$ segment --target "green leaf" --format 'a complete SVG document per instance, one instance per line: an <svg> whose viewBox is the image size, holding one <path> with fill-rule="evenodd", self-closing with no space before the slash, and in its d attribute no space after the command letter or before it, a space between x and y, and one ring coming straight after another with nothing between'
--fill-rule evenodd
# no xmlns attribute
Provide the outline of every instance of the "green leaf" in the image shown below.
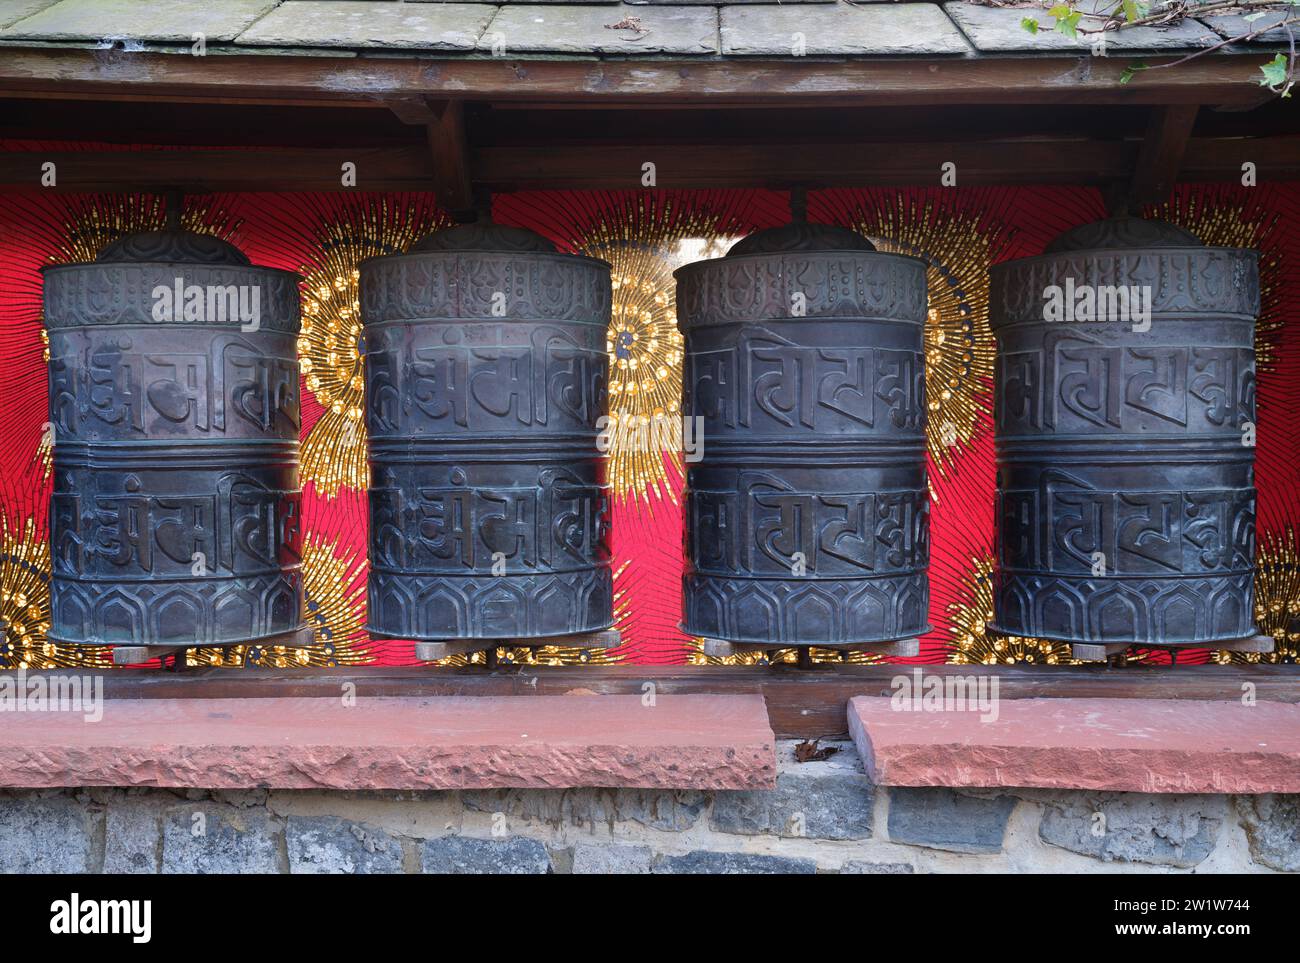
<svg viewBox="0 0 1300 963"><path fill-rule="evenodd" d="M1146 5L1135 0L1122 0L1122 4L1125 15L1127 21L1132 22L1139 19L1146 14Z"/></svg>
<svg viewBox="0 0 1300 963"><path fill-rule="evenodd" d="M1147 65L1143 62L1135 62L1126 66L1120 77L1119 82L1121 85L1128 84L1133 78L1135 74L1139 71L1147 69Z"/></svg>
<svg viewBox="0 0 1300 963"><path fill-rule="evenodd" d="M1271 62L1259 67L1265 78L1260 80L1259 84L1276 90L1286 84L1288 63L1285 54L1278 53Z"/></svg>
<svg viewBox="0 0 1300 963"><path fill-rule="evenodd" d="M1057 4L1048 10L1049 15L1058 20L1064 19L1069 16L1072 11L1068 4Z"/></svg>
<svg viewBox="0 0 1300 963"><path fill-rule="evenodd" d="M1076 11L1057 21L1057 30L1062 33L1072 38L1077 38L1077 26L1081 19L1083 13Z"/></svg>
<svg viewBox="0 0 1300 963"><path fill-rule="evenodd" d="M1039 28L1039 24L1036 18L1030 17L1024 17L1020 22L1021 27L1028 32L1032 34L1036 34Z"/></svg>

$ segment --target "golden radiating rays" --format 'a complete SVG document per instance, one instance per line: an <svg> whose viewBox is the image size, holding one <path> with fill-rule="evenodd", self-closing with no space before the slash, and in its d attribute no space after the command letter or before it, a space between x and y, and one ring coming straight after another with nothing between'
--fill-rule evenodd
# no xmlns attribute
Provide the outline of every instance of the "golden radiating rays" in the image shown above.
<svg viewBox="0 0 1300 963"><path fill-rule="evenodd" d="M612 267L612 316L607 338L610 370L609 390L608 475L615 497L674 496L666 484L669 466L681 473L681 409L683 338L677 327L674 269L692 261L721 256L736 238L723 235L722 217L689 200L664 205L640 195L617 202L603 212L574 245L581 253L608 261Z"/></svg>
<svg viewBox="0 0 1300 963"><path fill-rule="evenodd" d="M496 648L498 665L570 666L575 665L614 665L624 661L620 649L587 649L569 646L545 646L535 648L517 646ZM619 589L619 581L631 562L625 561L613 574L615 590L613 598L614 626L623 630L629 612L625 591ZM457 667L469 665L482 665L486 663L486 653L481 651L464 654L459 654L430 664L446 667Z"/></svg>
<svg viewBox="0 0 1300 963"><path fill-rule="evenodd" d="M138 194L95 194L91 195L66 195L61 199L68 209L61 231L55 234L55 250L48 258L50 263L61 264L93 261L106 245L129 234L163 229L167 224L166 198L160 195ZM212 198L187 197L181 219L183 228L199 233L213 235L231 242L242 224Z"/></svg>
<svg viewBox="0 0 1300 963"><path fill-rule="evenodd" d="M1288 525L1283 533L1260 533L1256 562L1255 589L1255 620L1262 634L1271 636L1274 641L1274 652L1269 654L1216 652L1213 660L1219 663L1294 663L1300 660L1300 546L1295 529Z"/></svg>
<svg viewBox="0 0 1300 963"><path fill-rule="evenodd" d="M301 287L302 325L297 347L305 383L324 410L304 440L300 455L303 479L314 483L318 492L330 499L343 487L364 491L368 481L366 432L363 418L364 382L360 351L359 264L366 258L403 252L415 241L434 230L451 225L449 219L426 201L404 206L384 197L349 207L335 220L320 226L312 261L300 269L305 278Z"/></svg>
<svg viewBox="0 0 1300 963"><path fill-rule="evenodd" d="M948 204L896 195L875 200L874 206L858 206L851 215L852 227L873 241L879 250L918 257L927 263L928 311L925 333L928 449L939 473L943 476L961 451L970 448L983 416L991 412L991 383L994 367L994 342L989 322L989 266L1000 254L1004 238L983 213L952 209Z"/></svg>
<svg viewBox="0 0 1300 963"><path fill-rule="evenodd" d="M1274 236L1280 217L1257 207L1248 209L1247 204L1232 197L1189 192L1175 195L1167 203L1150 208L1148 216L1164 220L1190 231L1207 246L1248 248L1259 251L1259 264L1261 307L1255 330L1256 365L1262 372L1276 369L1276 342L1283 324L1280 277L1283 256Z"/></svg>
<svg viewBox="0 0 1300 963"><path fill-rule="evenodd" d="M208 647L189 650L187 665L223 666L296 667L331 667L361 664L370 660L369 638L363 629L365 600L364 557L349 548L340 548L337 541L309 533L304 536L302 569L305 601L305 622L313 633L313 642L305 647L292 645Z"/></svg>
<svg viewBox="0 0 1300 963"><path fill-rule="evenodd" d="M50 669L106 665L106 648L96 646L74 646L50 642L46 636L50 626L50 590L49 585L51 558L48 540L36 528L35 519L28 518L19 526L6 517L0 517L0 669Z"/></svg>
<svg viewBox="0 0 1300 963"><path fill-rule="evenodd" d="M971 566L960 578L963 600L947 605L954 647L949 653L948 662L958 664L1008 665L1022 663L1057 665L1079 664L1073 659L1070 644L1051 640L996 635L988 632L986 625L993 617L992 556L981 555L971 559Z"/></svg>

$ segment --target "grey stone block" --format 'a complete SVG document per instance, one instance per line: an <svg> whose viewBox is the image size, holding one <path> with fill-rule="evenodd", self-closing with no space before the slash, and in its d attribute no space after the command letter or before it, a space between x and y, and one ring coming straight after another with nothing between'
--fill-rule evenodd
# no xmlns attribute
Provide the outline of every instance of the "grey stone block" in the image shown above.
<svg viewBox="0 0 1300 963"><path fill-rule="evenodd" d="M551 858L540 841L517 836L500 839L488 839L460 836L447 836L424 841L421 852L422 872L434 874L546 874L552 871Z"/></svg>
<svg viewBox="0 0 1300 963"><path fill-rule="evenodd" d="M1212 28L1225 39L1239 38L1257 31L1264 32L1243 43L1275 46L1288 44L1288 37L1285 29L1277 25L1293 14L1289 10L1265 12L1255 21L1247 21L1242 15L1212 16L1203 18L1203 22ZM1293 23L1292 30L1297 29Z"/></svg>
<svg viewBox="0 0 1300 963"><path fill-rule="evenodd" d="M1045 811L1039 827L1040 838L1048 844L1105 861L1135 862L1189 868L1203 861L1214 849L1225 814L1224 796L1122 793L1075 793L1045 803Z"/></svg>
<svg viewBox="0 0 1300 963"><path fill-rule="evenodd" d="M963 853L995 853L1001 851L1007 822L1017 800L1009 796L977 797L960 794L945 788L899 788L890 788L888 827L890 840L940 850Z"/></svg>
<svg viewBox="0 0 1300 963"><path fill-rule="evenodd" d="M190 44L194 34L202 34L208 42L228 41L275 7L277 0L222 0L218 4L205 0L169 0L165 3L142 3L137 0L62 0L18 21L3 31L3 37L73 40L131 39L145 41L181 41ZM0 7L0 20L6 12Z"/></svg>
<svg viewBox="0 0 1300 963"><path fill-rule="evenodd" d="M845 861L840 870L841 874L856 874L897 875L912 874L916 871L911 864L903 863L879 863L855 860Z"/></svg>
<svg viewBox="0 0 1300 963"><path fill-rule="evenodd" d="M161 867L162 835L162 807L156 802L137 795L127 795L110 803L105 815L105 850L103 872L109 874L157 874Z"/></svg>
<svg viewBox="0 0 1300 963"><path fill-rule="evenodd" d="M379 829L336 817L311 817L289 816L286 821L285 831L290 872L301 874L382 874L402 872L402 848L400 842Z"/></svg>
<svg viewBox="0 0 1300 963"><path fill-rule="evenodd" d="M632 822L662 831L683 831L695 825L708 804L708 795L698 791L636 790L632 789L606 790L579 789L559 792L546 792L511 790L484 790L462 792L462 801L467 808L486 813L501 812L514 819L544 822L558 827L566 824L580 827L621 822Z"/></svg>
<svg viewBox="0 0 1300 963"><path fill-rule="evenodd" d="M610 843L582 842L574 846L572 873L577 874L612 874L625 875L650 873L652 853L649 847Z"/></svg>
<svg viewBox="0 0 1300 963"><path fill-rule="evenodd" d="M164 815L162 873L205 873L270 874L282 871L278 850L279 825L270 819L264 810L207 803L195 803L170 807Z"/></svg>
<svg viewBox="0 0 1300 963"><path fill-rule="evenodd" d="M718 792L715 796L710 822L715 831L746 835L771 834L786 837L803 837L821 839L864 839L872 836L874 787L864 774L847 771L823 771L804 774L797 771L783 771L778 774L777 789L768 791Z"/></svg>
<svg viewBox="0 0 1300 963"><path fill-rule="evenodd" d="M503 42L507 53L546 52L578 54L717 54L717 9L707 6L667 5L548 5L544 7L508 4L501 7L479 40L479 51L490 51L498 41Z"/></svg>
<svg viewBox="0 0 1300 963"><path fill-rule="evenodd" d="M89 871L91 822L86 807L73 798L63 795L46 797L24 794L15 797L0 799L0 874L80 873Z"/></svg>
<svg viewBox="0 0 1300 963"><path fill-rule="evenodd" d="M411 4L389 0L288 0L239 36L237 42L242 45L301 46L359 48L405 48L440 50L471 50L498 8L492 5L473 3L437 3Z"/></svg>
<svg viewBox="0 0 1300 963"><path fill-rule="evenodd" d="M1055 20L1044 10L1029 7L997 8L962 2L947 2L943 8L979 51L1000 53L1013 52L1051 53L1065 51L1083 54L1090 52L1097 36L1082 34L1072 38L1055 29ZM1212 30L1195 20L1189 19L1175 26L1127 28L1119 31L1108 31L1105 36L1105 50L1114 52L1144 50L1187 49L1209 46L1221 40ZM1032 16L1039 22L1039 31L1033 35L1023 28L1021 20ZM1079 26L1090 29L1098 28L1102 21L1094 17L1084 17ZM1080 4L1080 10L1090 9Z"/></svg>
<svg viewBox="0 0 1300 963"><path fill-rule="evenodd" d="M722 53L726 55L792 57L801 48L804 56L935 54L965 55L970 48L952 22L937 5L928 3L866 4L743 6L722 6L720 25Z"/></svg>
<svg viewBox="0 0 1300 963"><path fill-rule="evenodd" d="M697 874L718 875L741 874L815 874L816 863L810 859L795 858L757 854L729 853L697 850L678 856L661 856L653 863L652 872L658 874Z"/></svg>
<svg viewBox="0 0 1300 963"><path fill-rule="evenodd" d="M18 21L27 18L45 8L51 6L59 0L0 0L0 28L8 27Z"/></svg>
<svg viewBox="0 0 1300 963"><path fill-rule="evenodd" d="M1239 796L1234 800L1247 835L1252 859L1275 870L1287 872L1300 872L1300 794L1269 794L1256 796Z"/></svg>

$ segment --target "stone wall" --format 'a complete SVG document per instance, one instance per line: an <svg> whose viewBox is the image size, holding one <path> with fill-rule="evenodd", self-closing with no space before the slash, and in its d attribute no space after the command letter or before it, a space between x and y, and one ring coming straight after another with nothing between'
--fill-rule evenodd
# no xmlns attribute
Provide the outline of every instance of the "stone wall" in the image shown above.
<svg viewBox="0 0 1300 963"><path fill-rule="evenodd" d="M605 790L522 790L435 792L215 791L144 789L13 791L0 793L0 872L344 872L675 873L782 872L901 873L1011 871L1069 872L1300 872L1300 796L1153 795L1035 790L888 789L870 784L850 743L830 744L839 751L824 761L795 762L792 743L780 743L778 789L768 792L725 792Z"/></svg>

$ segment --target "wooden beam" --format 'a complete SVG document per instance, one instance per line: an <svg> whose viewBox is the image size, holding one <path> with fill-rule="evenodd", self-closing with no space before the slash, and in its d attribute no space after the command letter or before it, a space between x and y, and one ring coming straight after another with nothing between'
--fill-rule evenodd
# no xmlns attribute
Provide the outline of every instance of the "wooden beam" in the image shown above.
<svg viewBox="0 0 1300 963"><path fill-rule="evenodd" d="M764 695L777 738L825 738L846 736L848 699L860 695L891 695L895 679L919 669L930 675L996 676L1000 699L1071 698L1239 700L1247 682L1258 700L1300 704L1300 674L1290 665L1107 668L1103 667L907 665L860 666L823 664L804 671L788 665L767 667L663 666L509 667L505 668L361 667L330 670L192 669L177 673L143 670L103 672L105 699L318 697L337 699L344 683L355 683L358 698L389 696L524 696L566 694L578 688L600 694L644 694L644 683L653 683L656 694L755 693ZM84 674L85 669L27 673L29 678Z"/></svg>
<svg viewBox="0 0 1300 963"><path fill-rule="evenodd" d="M442 103L435 108L435 117L425 126L433 167L432 189L439 205L459 221L474 220L474 199L470 176L470 157L465 125L463 101L455 100Z"/></svg>
<svg viewBox="0 0 1300 963"><path fill-rule="evenodd" d="M357 164L357 189L382 191L435 190L444 206L472 209L474 185L496 190L547 189L639 189L643 162L655 162L659 188L830 186L933 186L939 182L940 165L950 160L957 165L957 185L1071 184L1092 185L1120 182L1131 175L1140 150L1135 142L1086 140L852 144L580 145L464 148L463 133L441 127L433 152L423 147L305 149L0 152L0 191L40 190L41 164L56 163L58 191L151 191L162 183L193 192L342 190L341 164ZM1300 136L1254 138L1194 138L1187 143L1182 168L1185 180L1238 181L1243 162L1256 162L1261 180L1300 179Z"/></svg>
<svg viewBox="0 0 1300 963"><path fill-rule="evenodd" d="M206 150L49 152L45 151L0 152L0 190L40 190L40 166L48 160L56 165L57 182L54 189L68 191L127 191L152 190L163 184L194 193L233 191L325 191L349 189L382 191L429 190L434 180L433 165L426 148L402 148L245 150ZM356 164L356 188L344 188L342 177L344 163Z"/></svg>
<svg viewBox="0 0 1300 963"><path fill-rule="evenodd" d="M369 101L382 108L387 99L413 95L481 101L610 103L637 106L646 102L716 106L797 103L881 105L968 104L1245 104L1258 101L1257 67L1270 59L1265 55L1203 56L1171 70L1141 71L1127 83L1123 77L1130 58L1085 56L853 59L667 58L604 60L382 58L235 54L202 58L113 50L6 47L0 62L0 90L16 95L127 98L131 96L300 103L313 100Z"/></svg>
<svg viewBox="0 0 1300 963"><path fill-rule="evenodd" d="M1139 151L1132 180L1118 200L1118 206L1133 210L1142 205L1165 201L1177 181L1198 112L1198 106L1181 104L1153 108L1146 133Z"/></svg>

